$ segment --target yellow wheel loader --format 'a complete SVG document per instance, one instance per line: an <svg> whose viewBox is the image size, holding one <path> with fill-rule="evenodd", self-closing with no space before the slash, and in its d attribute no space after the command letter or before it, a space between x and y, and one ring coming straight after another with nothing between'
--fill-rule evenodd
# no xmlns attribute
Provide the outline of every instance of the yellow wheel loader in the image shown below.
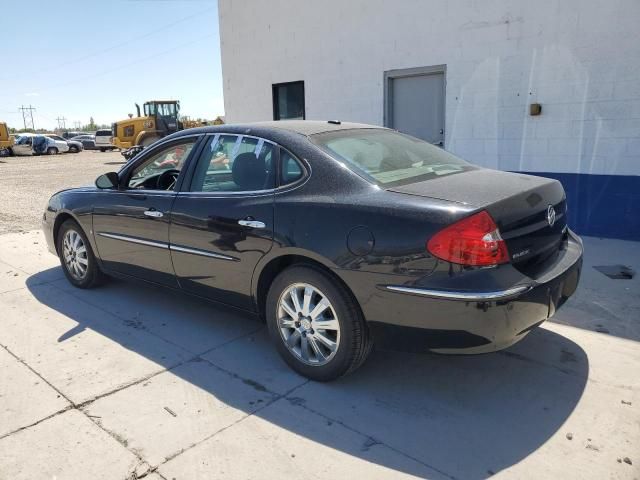
<svg viewBox="0 0 640 480"><path fill-rule="evenodd" d="M0 156L11 156L13 153L12 148L14 144L14 137L9 134L9 131L6 123L0 121Z"/></svg>
<svg viewBox="0 0 640 480"><path fill-rule="evenodd" d="M178 101L167 101L153 100L143 103L143 115L141 115L140 108L136 103L137 117L130 116L128 120L122 120L112 124L112 141L113 145L123 150L123 155L128 159L142 148L150 145L161 138L184 128L179 117L180 105ZM127 153L131 148L132 152Z"/></svg>

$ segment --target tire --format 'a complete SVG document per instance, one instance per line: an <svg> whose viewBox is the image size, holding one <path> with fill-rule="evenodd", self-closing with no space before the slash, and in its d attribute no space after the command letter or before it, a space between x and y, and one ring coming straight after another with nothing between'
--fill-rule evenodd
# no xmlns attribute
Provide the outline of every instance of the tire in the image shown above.
<svg viewBox="0 0 640 480"><path fill-rule="evenodd" d="M76 146L70 146L69 148L69 152L72 153L78 153L79 151L78 147Z"/></svg>
<svg viewBox="0 0 640 480"><path fill-rule="evenodd" d="M56 244L57 249L62 268L66 277L71 284L78 288L86 289L95 287L103 281L104 275L100 270L95 256L92 250L91 245L82 229L76 221L68 218L60 227L57 235ZM75 252L73 258L82 259L87 263L83 271L84 264L81 260L75 261L77 269L73 267L74 261L67 262L65 255ZM73 241L77 238L81 241L74 248ZM66 239L70 248L65 245ZM84 247L84 255L82 252L81 247Z"/></svg>
<svg viewBox="0 0 640 480"><path fill-rule="evenodd" d="M100 152L103 152L103 154L106 150L106 148L100 148Z"/></svg>
<svg viewBox="0 0 640 480"><path fill-rule="evenodd" d="M150 136L144 137L140 143L141 146L146 147L147 147L153 143L160 139L160 137L155 135Z"/></svg>
<svg viewBox="0 0 640 480"><path fill-rule="evenodd" d="M46 152L48 156L49 155L57 155L58 153L58 149L55 147L49 147Z"/></svg>
<svg viewBox="0 0 640 480"><path fill-rule="evenodd" d="M312 380L324 382L333 380L354 371L364 363L373 346L372 340L358 304L337 282L321 269L310 265L296 265L286 269L275 278L268 292L266 304L266 320L271 339L282 358L296 372ZM323 297L330 304L315 319L312 313ZM304 311L304 296L308 287L313 292L306 317L300 313ZM298 321L292 323L293 316L287 313L280 302L284 299L287 303L289 312L293 309L298 316ZM301 309L296 309L290 296L292 289L296 291ZM331 340L336 346L334 352L325 345L326 340ZM307 355L303 354L303 337L308 345ZM319 321L328 326L328 329L318 328ZM290 348L285 337L295 346ZM321 350L321 355L316 354L317 349ZM338 330L334 330L337 322Z"/></svg>

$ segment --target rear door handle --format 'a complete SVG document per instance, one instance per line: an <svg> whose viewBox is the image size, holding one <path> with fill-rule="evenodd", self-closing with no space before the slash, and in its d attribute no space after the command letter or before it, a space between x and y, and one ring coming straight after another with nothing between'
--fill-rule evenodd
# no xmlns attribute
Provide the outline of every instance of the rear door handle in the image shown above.
<svg viewBox="0 0 640 480"><path fill-rule="evenodd" d="M265 223L251 219L251 217L246 218L248 219L244 219L238 220L238 224L249 227L256 228L264 228L266 227Z"/></svg>
<svg viewBox="0 0 640 480"><path fill-rule="evenodd" d="M149 216L147 217L159 218L163 217L163 213L154 209L152 209L150 210L144 211L144 215Z"/></svg>

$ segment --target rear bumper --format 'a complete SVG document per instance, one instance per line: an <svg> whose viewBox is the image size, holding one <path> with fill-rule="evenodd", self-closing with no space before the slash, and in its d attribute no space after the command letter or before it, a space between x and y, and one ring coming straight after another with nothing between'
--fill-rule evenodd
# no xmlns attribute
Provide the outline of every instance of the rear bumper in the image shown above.
<svg viewBox="0 0 640 480"><path fill-rule="evenodd" d="M479 291L442 290L423 286L420 281L401 285L378 284L376 293L368 298L362 306L377 346L412 351L432 351L440 353L483 353L503 349L522 339L529 331L553 315L576 290L581 273L583 249L581 240L571 232L566 247L552 266L535 279L522 275L516 284L500 290ZM499 275L489 270L485 275Z"/></svg>

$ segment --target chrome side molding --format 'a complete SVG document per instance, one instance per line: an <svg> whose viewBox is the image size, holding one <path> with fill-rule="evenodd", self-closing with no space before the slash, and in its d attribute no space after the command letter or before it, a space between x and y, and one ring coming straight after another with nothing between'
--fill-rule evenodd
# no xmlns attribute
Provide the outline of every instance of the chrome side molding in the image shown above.
<svg viewBox="0 0 640 480"><path fill-rule="evenodd" d="M144 245L159 248L168 249L174 251L224 260L229 261L238 261L238 259L234 257L203 250L196 249L165 243L148 240L130 236L105 232L98 232L97 235L104 237L131 243Z"/></svg>
<svg viewBox="0 0 640 480"><path fill-rule="evenodd" d="M166 243L159 242L123 235L111 233L103 232L98 232L97 235L104 237L123 241L133 243L149 246L168 249L169 245Z"/></svg>
<svg viewBox="0 0 640 480"><path fill-rule="evenodd" d="M212 252L184 247L176 245L169 245L170 250L185 253L219 259L230 261L238 261L237 258L221 254L214 253Z"/></svg>
<svg viewBox="0 0 640 480"><path fill-rule="evenodd" d="M431 298L465 301L486 301L505 300L523 293L534 287L534 285L522 285L503 290L487 292L474 292L452 291L437 290L391 285L386 285L385 288L392 291L401 293L419 295Z"/></svg>

